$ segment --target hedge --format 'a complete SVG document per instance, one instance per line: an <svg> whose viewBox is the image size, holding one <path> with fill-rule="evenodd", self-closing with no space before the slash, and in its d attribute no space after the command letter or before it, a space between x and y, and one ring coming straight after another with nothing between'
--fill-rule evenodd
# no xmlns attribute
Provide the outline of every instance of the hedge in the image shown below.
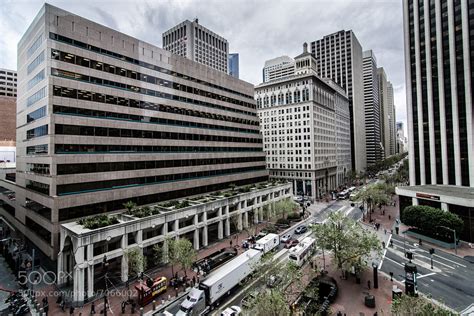
<svg viewBox="0 0 474 316"><path fill-rule="evenodd" d="M456 214L429 206L424 206L418 205L416 206L408 206L403 210L401 219L404 224L415 227L423 234L432 237L445 240L446 239L452 240L452 232L442 228L440 226L448 227L455 230L458 239L463 231L464 224L461 218Z"/></svg>

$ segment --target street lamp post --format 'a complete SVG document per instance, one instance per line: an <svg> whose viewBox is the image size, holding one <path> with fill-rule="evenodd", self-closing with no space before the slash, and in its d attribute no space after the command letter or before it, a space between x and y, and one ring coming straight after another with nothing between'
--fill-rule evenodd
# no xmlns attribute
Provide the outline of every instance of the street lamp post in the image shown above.
<svg viewBox="0 0 474 316"><path fill-rule="evenodd" d="M456 231L454 229L444 226L437 226L437 227L446 229L447 230L452 231L454 235L454 245L455 253L457 256L457 250L456 235Z"/></svg>
<svg viewBox="0 0 474 316"><path fill-rule="evenodd" d="M378 267L376 262L372 262L373 272L373 288L376 289L378 288L378 273L377 269Z"/></svg>

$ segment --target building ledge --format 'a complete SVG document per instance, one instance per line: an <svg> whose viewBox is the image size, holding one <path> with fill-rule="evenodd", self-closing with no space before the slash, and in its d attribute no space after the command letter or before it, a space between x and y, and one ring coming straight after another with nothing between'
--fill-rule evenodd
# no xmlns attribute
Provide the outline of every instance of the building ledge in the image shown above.
<svg viewBox="0 0 474 316"><path fill-rule="evenodd" d="M420 185L416 186L405 186L396 188L396 193L399 195L422 199L430 200L469 207L474 207L474 187L470 187L449 185Z"/></svg>

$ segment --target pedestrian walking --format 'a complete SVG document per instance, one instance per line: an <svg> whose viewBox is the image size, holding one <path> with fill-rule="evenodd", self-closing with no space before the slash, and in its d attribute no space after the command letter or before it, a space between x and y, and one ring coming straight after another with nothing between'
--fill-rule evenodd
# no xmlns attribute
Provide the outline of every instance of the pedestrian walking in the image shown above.
<svg viewBox="0 0 474 316"><path fill-rule="evenodd" d="M74 313L74 308L71 304L70 308L70 312L69 310L70 315L73 315Z"/></svg>
<svg viewBox="0 0 474 316"><path fill-rule="evenodd" d="M230 239L230 247L232 247L233 243L232 239Z"/></svg>
<svg viewBox="0 0 474 316"><path fill-rule="evenodd" d="M384 233L386 236L387 232L387 229L385 227L384 229Z"/></svg>
<svg viewBox="0 0 474 316"><path fill-rule="evenodd" d="M95 308L95 304L96 303L92 302L91 307L91 312L89 313L94 314L96 313Z"/></svg>
<svg viewBox="0 0 474 316"><path fill-rule="evenodd" d="M367 282L368 289L370 290L371 288L371 282L369 279Z"/></svg>
<svg viewBox="0 0 474 316"><path fill-rule="evenodd" d="M422 241L423 240L419 239L419 246L422 246Z"/></svg>
<svg viewBox="0 0 474 316"><path fill-rule="evenodd" d="M60 304L60 307L63 312L66 310L63 308L65 308L65 304L63 300L62 300Z"/></svg>
<svg viewBox="0 0 474 316"><path fill-rule="evenodd" d="M389 213L388 217L390 221L391 219L391 215Z"/></svg>
<svg viewBox="0 0 474 316"><path fill-rule="evenodd" d="M193 281L193 288L196 284L196 276L193 276L192 283Z"/></svg>
<svg viewBox="0 0 474 316"><path fill-rule="evenodd" d="M126 304L125 301L122 301L121 304L121 310L122 314L126 314L125 313Z"/></svg>
<svg viewBox="0 0 474 316"><path fill-rule="evenodd" d="M386 245L384 241L382 241L382 247L384 250Z"/></svg>

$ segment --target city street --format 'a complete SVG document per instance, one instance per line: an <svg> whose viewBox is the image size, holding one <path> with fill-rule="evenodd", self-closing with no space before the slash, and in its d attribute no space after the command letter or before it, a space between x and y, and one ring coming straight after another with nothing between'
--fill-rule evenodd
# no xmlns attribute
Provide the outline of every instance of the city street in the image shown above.
<svg viewBox="0 0 474 316"><path fill-rule="evenodd" d="M414 255L412 262L416 264L418 268L418 291L426 295L430 295L438 301L457 311L461 311L474 302L474 265L459 257L437 250L433 256L433 269L431 269L429 248L423 246L415 245L407 239L405 243L402 236L392 235L393 248L388 247L386 255L380 270L388 274L392 271L395 279L403 283L405 277L404 268L404 263L408 261L404 256L404 249L411 251Z"/></svg>

